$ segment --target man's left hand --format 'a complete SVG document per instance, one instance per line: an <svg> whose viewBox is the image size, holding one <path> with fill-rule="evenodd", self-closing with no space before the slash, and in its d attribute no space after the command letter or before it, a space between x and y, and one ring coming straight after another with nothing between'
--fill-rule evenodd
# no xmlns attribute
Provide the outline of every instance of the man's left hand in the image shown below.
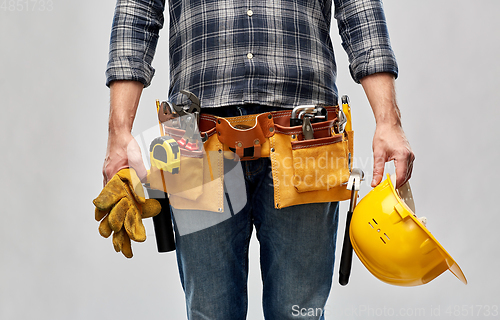
<svg viewBox="0 0 500 320"><path fill-rule="evenodd" d="M377 126L374 136L372 145L374 156L373 178L371 184L372 188L380 183L383 177L385 162L394 160L396 168L396 188L402 186L411 176L415 156L412 151L402 128L400 112L396 100L395 83L394 75L387 73L375 73L362 78L360 81L362 85L373 111Z"/></svg>
<svg viewBox="0 0 500 320"><path fill-rule="evenodd" d="M383 177L385 163L393 160L396 168L396 188L400 187L410 179L413 167L413 162L415 158L414 154L405 135L401 126L382 124L378 124L374 135L372 147L373 147L374 164L373 169L373 178L371 184L372 187L377 186L381 181Z"/></svg>

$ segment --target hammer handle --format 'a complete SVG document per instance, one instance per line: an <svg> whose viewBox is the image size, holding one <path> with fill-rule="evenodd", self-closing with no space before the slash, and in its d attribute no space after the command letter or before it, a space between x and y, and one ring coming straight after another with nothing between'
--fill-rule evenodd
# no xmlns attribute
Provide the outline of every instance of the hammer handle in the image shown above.
<svg viewBox="0 0 500 320"><path fill-rule="evenodd" d="M339 270L339 283L343 286L347 285L348 283L351 271L352 262L353 248L350 240L349 229L352 216L353 212L349 210L347 213L345 229L341 258Z"/></svg>

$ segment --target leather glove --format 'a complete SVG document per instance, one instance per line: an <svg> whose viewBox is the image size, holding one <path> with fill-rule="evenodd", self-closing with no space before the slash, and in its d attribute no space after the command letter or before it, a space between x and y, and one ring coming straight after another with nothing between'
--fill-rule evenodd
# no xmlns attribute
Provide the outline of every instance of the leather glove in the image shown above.
<svg viewBox="0 0 500 320"><path fill-rule="evenodd" d="M139 178L133 169L128 168L121 170L108 182L99 195L93 202L96 207L95 212L95 217L96 221L100 221L99 232L103 237L107 238L113 233L113 244L116 252L122 252L125 257L130 258L133 256L131 248L131 240L138 242L142 242L146 240L146 232L143 224L142 219L156 216L161 210L161 205L156 199L145 199L143 189Z"/></svg>

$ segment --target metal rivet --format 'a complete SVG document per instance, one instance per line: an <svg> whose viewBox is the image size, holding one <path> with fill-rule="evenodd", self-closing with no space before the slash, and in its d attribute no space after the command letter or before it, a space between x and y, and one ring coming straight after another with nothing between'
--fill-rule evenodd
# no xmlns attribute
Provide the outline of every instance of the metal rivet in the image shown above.
<svg viewBox="0 0 500 320"><path fill-rule="evenodd" d="M261 144L260 143L260 142L257 138L255 141L254 139L254 144L257 145Z"/></svg>
<svg viewBox="0 0 500 320"><path fill-rule="evenodd" d="M221 120L219 118L218 120L218 124L221 124Z"/></svg>
<svg viewBox="0 0 500 320"><path fill-rule="evenodd" d="M270 127L269 130L270 132L274 132L274 128L272 127Z"/></svg>
<svg viewBox="0 0 500 320"><path fill-rule="evenodd" d="M240 141L239 143L238 141L237 146L241 148L242 147L242 143Z"/></svg>
<svg viewBox="0 0 500 320"><path fill-rule="evenodd" d="M292 135L292 137L291 135L292 139L296 139L296 135Z"/></svg>
<svg viewBox="0 0 500 320"><path fill-rule="evenodd" d="M216 133L220 136L222 134L219 132Z"/></svg>
<svg viewBox="0 0 500 320"><path fill-rule="evenodd" d="M221 212L224 210L222 208L218 208L218 211Z"/></svg>
<svg viewBox="0 0 500 320"><path fill-rule="evenodd" d="M272 115L270 113L268 116L268 119L272 119Z"/></svg>
<svg viewBox="0 0 500 320"><path fill-rule="evenodd" d="M219 151L217 152L222 153L222 150L220 149L217 150Z"/></svg>
<svg viewBox="0 0 500 320"><path fill-rule="evenodd" d="M270 151L273 152L276 150L273 148L271 148Z"/></svg>

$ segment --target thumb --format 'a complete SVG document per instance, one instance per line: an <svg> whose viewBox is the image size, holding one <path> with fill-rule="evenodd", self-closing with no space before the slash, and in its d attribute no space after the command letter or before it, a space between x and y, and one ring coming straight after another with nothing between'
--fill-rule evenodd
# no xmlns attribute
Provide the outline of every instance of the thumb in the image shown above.
<svg viewBox="0 0 500 320"><path fill-rule="evenodd" d="M382 180L384 171L385 163L385 158L381 156L376 156L374 155L373 177L371 184L372 187L376 187Z"/></svg>
<svg viewBox="0 0 500 320"><path fill-rule="evenodd" d="M162 209L160 202L157 201L159 200L153 199L146 199L144 204L142 208L142 217L143 219L155 216L159 214Z"/></svg>

